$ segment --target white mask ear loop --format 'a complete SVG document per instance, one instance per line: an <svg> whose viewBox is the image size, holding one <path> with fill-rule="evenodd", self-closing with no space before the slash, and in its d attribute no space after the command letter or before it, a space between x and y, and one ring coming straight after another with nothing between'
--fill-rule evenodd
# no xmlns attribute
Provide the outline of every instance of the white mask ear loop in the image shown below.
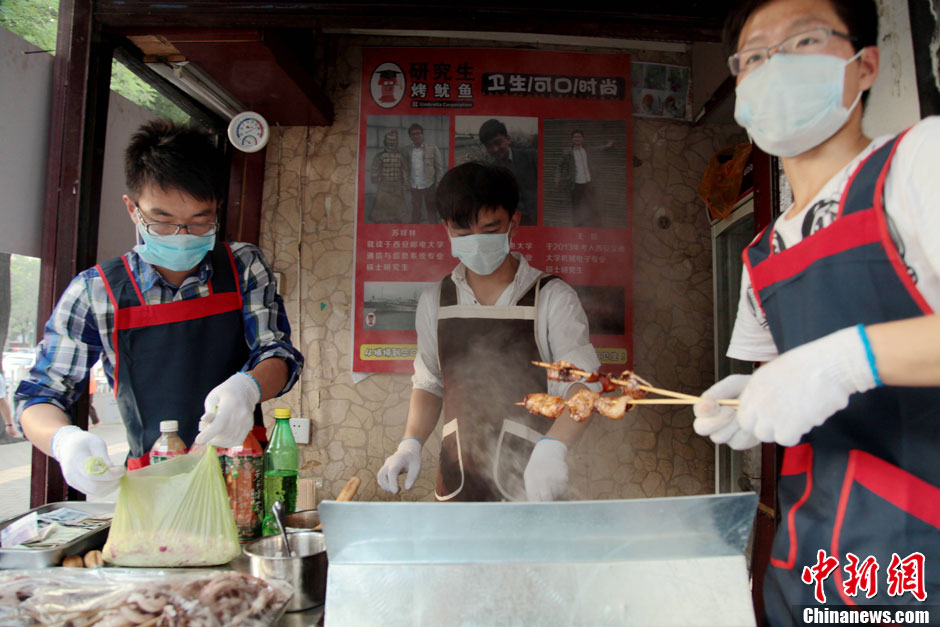
<svg viewBox="0 0 940 627"><path fill-rule="evenodd" d="M860 102L862 95L864 92L863 90L859 90L859 92L856 98L847 110L849 114L850 113L851 113L858 104Z"/></svg>
<svg viewBox="0 0 940 627"><path fill-rule="evenodd" d="M858 94L853 102L847 110L850 114L861 100L862 94L867 90L862 90L860 89ZM846 60L845 66L847 67L849 64L860 58L864 48L858 51L854 56Z"/></svg>

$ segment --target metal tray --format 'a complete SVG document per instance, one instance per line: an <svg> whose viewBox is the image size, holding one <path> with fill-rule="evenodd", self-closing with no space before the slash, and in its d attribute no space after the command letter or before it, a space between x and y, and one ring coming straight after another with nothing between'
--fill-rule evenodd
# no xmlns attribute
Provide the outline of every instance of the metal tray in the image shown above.
<svg viewBox="0 0 940 627"><path fill-rule="evenodd" d="M110 529L110 522L98 528L83 534L64 544L54 547L40 549L18 548L0 548L0 569L20 569L41 568L59 565L64 557L71 555L82 554L90 550L101 548L106 540ZM0 530L23 516L33 512L42 513L65 507L94 515L113 514L115 503L106 503L79 501L66 501L50 503L34 508L22 514L14 516L0 522Z"/></svg>

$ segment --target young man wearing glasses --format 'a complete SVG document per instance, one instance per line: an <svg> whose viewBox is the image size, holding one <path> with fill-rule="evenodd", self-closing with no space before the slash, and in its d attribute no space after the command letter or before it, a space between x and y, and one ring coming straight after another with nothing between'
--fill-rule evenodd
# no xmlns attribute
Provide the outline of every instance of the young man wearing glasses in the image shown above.
<svg viewBox="0 0 940 627"><path fill-rule="evenodd" d="M71 424L69 409L82 392L90 369L101 355L105 372L114 389L130 446L127 466L132 469L147 465L147 453L159 435L159 422L171 419L179 422L179 433L188 446L197 443L228 447L240 444L254 425L261 425L259 402L287 392L299 375L304 359L290 343L290 329L271 269L259 250L250 244L217 242L219 206L226 194L226 162L207 132L162 121L145 123L132 138L125 155L127 194L122 196L130 218L136 225L138 243L132 251L82 272L68 285L46 326L35 365L17 390L18 420L26 437L38 448L58 460L67 484L95 498L114 491L125 468L112 465L104 440ZM88 459L100 457L110 469L93 475Z"/></svg>
<svg viewBox="0 0 940 627"><path fill-rule="evenodd" d="M728 63L737 80L735 117L761 149L780 158L794 194L793 204L746 249L740 304L728 356L746 361L767 362L752 375L733 375L712 386L695 407L695 431L739 450L769 441L786 446L778 486L779 524L764 585L765 610L770 625L802 624L799 608L824 602L836 604L912 605L940 590L940 570L935 549L940 543L940 464L937 460L940 410L940 319L934 312L940 304L940 118L927 118L900 135L870 139L862 132L863 93L872 87L880 67L877 43L878 12L874 0L750 0L728 20L727 40L735 51ZM739 397L739 408L720 407L711 399Z"/></svg>

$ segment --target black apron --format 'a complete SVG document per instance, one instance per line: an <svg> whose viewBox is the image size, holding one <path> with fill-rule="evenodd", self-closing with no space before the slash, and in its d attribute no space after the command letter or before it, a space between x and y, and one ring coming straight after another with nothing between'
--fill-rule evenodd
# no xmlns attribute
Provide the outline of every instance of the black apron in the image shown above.
<svg viewBox="0 0 940 627"><path fill-rule="evenodd" d="M130 446L127 468L134 469L149 465L149 450L160 436L159 423L164 420L178 420L179 435L189 448L198 434L198 422L204 411L204 399L213 388L245 366L251 353L245 339L241 292L234 258L228 244L218 242L211 253L213 271L207 297L147 306L125 255L98 264L97 269L104 282L114 313L113 343L115 355L113 387ZM260 406L255 406L255 425L261 425Z"/></svg>
<svg viewBox="0 0 940 627"><path fill-rule="evenodd" d="M522 401L526 394L544 392L547 388L545 370L532 365L531 360L542 360L536 336L536 323L539 292L553 276L542 274L512 306L458 305L456 286L449 275L441 281L437 327L440 360L444 389L444 422L439 469L435 497L440 501L481 501L526 500L523 473L535 444L550 428L552 420L529 412L515 403Z"/></svg>
<svg viewBox="0 0 940 627"><path fill-rule="evenodd" d="M786 448L778 488L781 523L776 534L764 588L766 619L773 625L799 624L799 605L820 605L811 569L820 564L820 557L836 558L839 564L821 584L827 605L918 605L913 576L895 595L889 594L890 577L898 581L891 559L905 560L908 567L914 566L920 553L927 559L919 580L928 595L940 596L940 464L937 460L937 444L940 440L940 388L882 387L851 396L848 406L806 434L796 446ZM780 354L848 326L899 320L933 313L912 280L891 238L883 202L885 181L899 136L871 154L856 170L845 189L835 221L788 249L772 254L773 229L766 229L743 254L749 277ZM871 589L853 589L853 558L862 564L869 556L877 560L876 595L866 598Z"/></svg>

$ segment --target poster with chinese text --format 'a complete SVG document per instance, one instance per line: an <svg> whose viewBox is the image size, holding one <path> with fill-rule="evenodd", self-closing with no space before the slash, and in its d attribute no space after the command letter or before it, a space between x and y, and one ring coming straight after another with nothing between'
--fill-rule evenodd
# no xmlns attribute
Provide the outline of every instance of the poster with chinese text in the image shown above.
<svg viewBox="0 0 940 627"><path fill-rule="evenodd" d="M434 204L435 185L448 169L470 160L501 164L513 171L520 188L521 227L510 245L532 265L565 280L578 292L590 324L592 342L606 371L619 371L632 365L632 140L629 55L547 51L454 48L364 48L363 53L356 230L353 371L412 373L417 347L415 316L419 295L452 271L457 264Z"/></svg>

